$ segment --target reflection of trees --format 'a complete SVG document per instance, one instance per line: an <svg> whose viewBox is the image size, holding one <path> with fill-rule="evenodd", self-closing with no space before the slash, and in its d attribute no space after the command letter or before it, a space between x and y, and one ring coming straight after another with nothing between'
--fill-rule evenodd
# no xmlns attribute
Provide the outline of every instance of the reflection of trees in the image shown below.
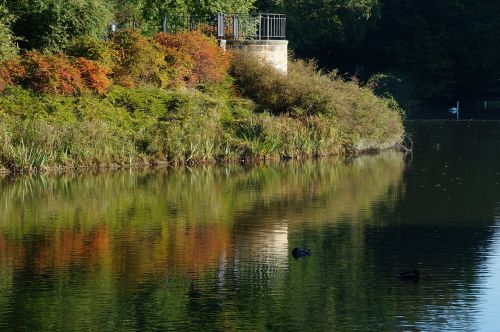
<svg viewBox="0 0 500 332"><path fill-rule="evenodd" d="M177 170L30 178L0 179L0 290L8 297L0 302L0 327L6 320L19 323L29 313L29 329L118 329L177 328L196 329L205 324L229 329L251 327L255 317L263 318L280 307L273 294L286 292L289 282L292 287L298 265L288 265L289 246L305 243L313 244L313 238L317 236L325 243L331 240L323 234L313 234L314 225L322 224L336 232L332 225L346 218L353 220L350 240L346 242L355 241L357 247L351 253L341 252L346 265L351 258L362 262L363 222L371 218L379 203L392 205L399 192L399 178L403 168L402 156L394 151L379 156L358 158L348 163L324 161L259 166L247 169L240 166L188 168ZM322 276L304 270L304 278L321 281ZM62 311L72 319L53 321ZM204 318L190 318L196 312L205 313ZM234 321L235 312L239 313L240 320ZM276 319L283 314L275 311ZM211 324L205 317L211 317Z"/></svg>

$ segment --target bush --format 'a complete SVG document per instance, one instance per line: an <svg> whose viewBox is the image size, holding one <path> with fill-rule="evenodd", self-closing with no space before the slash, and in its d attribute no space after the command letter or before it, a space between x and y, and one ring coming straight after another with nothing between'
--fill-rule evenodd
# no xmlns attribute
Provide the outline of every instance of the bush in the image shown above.
<svg viewBox="0 0 500 332"><path fill-rule="evenodd" d="M246 52L237 52L233 54L231 71L242 94L254 100L261 111L268 111L275 115L288 115L299 118L318 116L335 126L343 146L348 150L357 151L371 149L376 149L397 144L401 141L404 130L400 113L392 109L388 100L376 97L370 89L359 87L356 82L347 82L336 76L335 72L325 74L318 70L314 63L301 61L292 61L289 65L288 75L278 71L268 64L250 55Z"/></svg>
<svg viewBox="0 0 500 332"><path fill-rule="evenodd" d="M70 45L66 48L65 53L71 56L76 57L80 57L95 61L107 67L111 68L114 64L116 53L114 49L112 44L108 41L101 38L97 38L92 36L82 36L73 40Z"/></svg>
<svg viewBox="0 0 500 332"><path fill-rule="evenodd" d="M387 99L396 101L398 107L405 107L406 104L414 98L414 91L416 91L415 84L413 84L413 80L407 75L398 73L378 73L371 76L365 85L372 90L376 95Z"/></svg>
<svg viewBox="0 0 500 332"><path fill-rule="evenodd" d="M25 74L25 69L20 62L20 58L16 58L6 61L0 63L0 92L2 92L7 85L15 84L19 82L23 78Z"/></svg>
<svg viewBox="0 0 500 332"><path fill-rule="evenodd" d="M26 71L26 73L21 83L30 89L44 93L67 95L76 95L82 93L86 88L80 72L70 61L68 57L62 54L57 54L45 55L34 51L26 53L22 58L22 63Z"/></svg>
<svg viewBox="0 0 500 332"><path fill-rule="evenodd" d="M207 36L200 32L196 31L182 31L175 34L160 33L156 35L156 41L162 46L165 53L167 61L171 67L172 80L177 84L185 84L189 86L195 86L201 83L219 83L223 81L228 71L230 63L230 59L229 54L224 52L218 45L216 40Z"/></svg>
<svg viewBox="0 0 500 332"><path fill-rule="evenodd" d="M75 62L75 67L80 71L80 75L84 82L86 87L99 94L103 95L111 84L111 82L108 77L109 71L107 68L100 65L96 62L83 58L78 58Z"/></svg>
<svg viewBox="0 0 500 332"><path fill-rule="evenodd" d="M75 59L62 54L42 54L33 50L14 60L6 61L0 64L0 91L8 84L19 84L38 92L60 95L78 95L89 90L102 94L104 93L111 83L107 76L109 71L108 69L93 61L81 58Z"/></svg>
<svg viewBox="0 0 500 332"><path fill-rule="evenodd" d="M143 36L138 32L131 30L123 30L113 34L111 40L112 46L115 50L116 58L116 64L113 70L113 76L116 82L127 87L131 87L139 85L148 84L159 87L165 87L169 82L167 65L164 54L158 44L151 40Z"/></svg>

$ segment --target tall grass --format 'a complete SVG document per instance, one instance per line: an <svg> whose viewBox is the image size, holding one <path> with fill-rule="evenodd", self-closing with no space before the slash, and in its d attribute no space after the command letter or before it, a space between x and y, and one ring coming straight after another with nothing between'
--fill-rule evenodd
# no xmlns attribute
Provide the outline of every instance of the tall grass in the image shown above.
<svg viewBox="0 0 500 332"><path fill-rule="evenodd" d="M168 90L144 86L136 88L113 86L102 96L87 94L76 96L61 96L39 93L16 86L7 86L0 96L0 169L5 168L17 172L34 172L54 169L86 167L126 167L134 165L201 163L255 159L297 159L313 156L337 155L392 146L401 140L403 129L399 113L389 108L388 102L373 95L371 91L333 76L322 74L312 64L299 61L291 63L289 76L284 76L267 65L258 62L242 53L237 53L232 68L235 83L229 78L218 84L205 84L197 89ZM253 100L236 97L235 89Z"/></svg>
<svg viewBox="0 0 500 332"><path fill-rule="evenodd" d="M342 80L335 72L325 73L318 69L314 62L295 60L290 63L288 75L276 70L271 66L246 52L241 51L233 53L233 58L231 71L243 96L253 99L261 112L268 112L276 117L285 116L296 119L300 119L308 130L315 141L322 141L316 148L316 153L323 154L343 149L353 152L371 149L378 149L394 145L400 142L403 134L403 130L401 114L398 109L394 109L390 100L377 97L370 89L361 87L355 82Z"/></svg>

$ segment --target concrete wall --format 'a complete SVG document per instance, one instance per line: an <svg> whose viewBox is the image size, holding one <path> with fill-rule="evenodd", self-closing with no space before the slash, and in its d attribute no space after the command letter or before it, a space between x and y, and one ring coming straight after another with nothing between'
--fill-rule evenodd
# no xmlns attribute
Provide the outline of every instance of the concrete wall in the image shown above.
<svg viewBox="0 0 500 332"><path fill-rule="evenodd" d="M233 49L246 49L252 54L263 59L273 65L277 69L287 74L288 64L288 40L257 40L235 41L228 41L225 42L226 48L230 50Z"/></svg>

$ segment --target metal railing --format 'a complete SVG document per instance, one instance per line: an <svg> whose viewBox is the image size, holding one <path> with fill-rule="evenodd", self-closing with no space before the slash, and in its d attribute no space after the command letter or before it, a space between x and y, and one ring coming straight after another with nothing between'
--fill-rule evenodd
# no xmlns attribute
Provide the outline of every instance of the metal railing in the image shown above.
<svg viewBox="0 0 500 332"><path fill-rule="evenodd" d="M219 13L212 16L172 16L164 15L162 23L162 30L165 32L175 32L181 30L198 30L210 35L215 35L218 39L235 40L267 40L286 39L286 15L265 13L249 15L230 15Z"/></svg>

